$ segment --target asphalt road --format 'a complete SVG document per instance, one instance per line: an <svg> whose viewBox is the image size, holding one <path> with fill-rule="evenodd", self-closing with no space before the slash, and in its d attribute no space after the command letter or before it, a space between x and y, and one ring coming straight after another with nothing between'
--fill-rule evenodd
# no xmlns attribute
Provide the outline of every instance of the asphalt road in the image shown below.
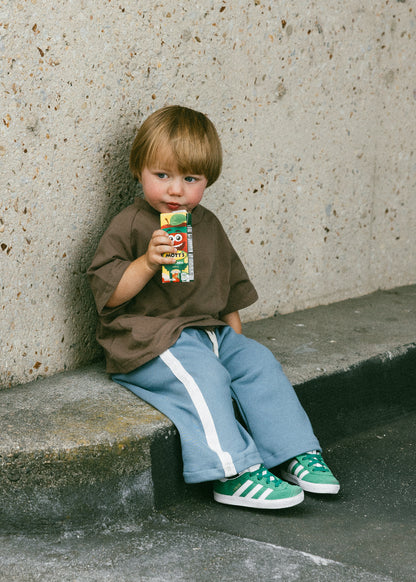
<svg viewBox="0 0 416 582"><path fill-rule="evenodd" d="M163 507L141 522L102 524L87 529L25 532L0 536L0 580L6 582L92 582L179 581L202 582L263 580L337 582L412 582L416 580L415 493L416 472L415 455L415 414L411 414L343 440L326 452L325 458L341 482L342 490L338 496L306 496L303 504L290 509L269 511L251 510L220 505L212 500L210 487L203 485L188 488L184 499L174 505Z"/></svg>

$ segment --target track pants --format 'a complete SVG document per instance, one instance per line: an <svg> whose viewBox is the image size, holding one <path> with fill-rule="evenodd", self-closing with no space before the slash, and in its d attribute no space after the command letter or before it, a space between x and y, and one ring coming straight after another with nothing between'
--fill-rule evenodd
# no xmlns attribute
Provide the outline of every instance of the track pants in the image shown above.
<svg viewBox="0 0 416 582"><path fill-rule="evenodd" d="M321 448L313 432L310 422L280 364L266 347L257 342L235 332L231 327L225 326L209 332L195 328L186 328L172 347L153 360L129 373L112 375L114 380L127 388L171 419L180 434L184 471L184 478L187 483L207 481L231 476L257 463L262 463L269 469L303 452ZM236 402L244 421L245 427L236 420L232 400Z"/></svg>

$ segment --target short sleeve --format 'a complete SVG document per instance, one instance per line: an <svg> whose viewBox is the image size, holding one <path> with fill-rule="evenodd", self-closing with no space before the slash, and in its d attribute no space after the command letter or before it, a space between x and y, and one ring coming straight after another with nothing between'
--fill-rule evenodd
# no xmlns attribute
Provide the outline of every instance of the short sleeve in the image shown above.
<svg viewBox="0 0 416 582"><path fill-rule="evenodd" d="M120 213L111 223L101 239L91 264L87 271L87 275L89 282L95 301L98 313L101 315L108 301L114 292L124 272L134 259L130 243L131 235L131 220L128 220L124 213ZM106 308L106 313L111 310Z"/></svg>
<svg viewBox="0 0 416 582"><path fill-rule="evenodd" d="M251 305L257 301L258 295L254 286L248 277L244 267L238 259L240 264L234 271L227 305L221 314L221 316L243 309Z"/></svg>

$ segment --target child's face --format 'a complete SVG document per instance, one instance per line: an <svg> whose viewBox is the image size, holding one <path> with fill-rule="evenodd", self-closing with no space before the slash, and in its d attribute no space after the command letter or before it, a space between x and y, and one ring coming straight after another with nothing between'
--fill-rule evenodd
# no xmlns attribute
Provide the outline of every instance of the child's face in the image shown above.
<svg viewBox="0 0 416 582"><path fill-rule="evenodd" d="M145 167L142 172L140 179L146 201L156 210L160 213L165 213L177 210L184 210L191 211L200 203L207 185L207 179L204 175L188 174L183 174L179 172L177 168L166 167L162 164L157 163L151 167Z"/></svg>

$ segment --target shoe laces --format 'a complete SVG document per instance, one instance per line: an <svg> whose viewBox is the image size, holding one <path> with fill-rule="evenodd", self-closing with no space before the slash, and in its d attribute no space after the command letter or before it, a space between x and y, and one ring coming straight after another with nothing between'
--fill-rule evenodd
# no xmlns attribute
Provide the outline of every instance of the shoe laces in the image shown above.
<svg viewBox="0 0 416 582"><path fill-rule="evenodd" d="M260 468L251 472L250 471L250 475L258 481L264 481L268 484L274 485L276 488L281 482L281 480L270 472L265 467L261 466Z"/></svg>
<svg viewBox="0 0 416 582"><path fill-rule="evenodd" d="M309 469L312 467L314 471L321 472L328 472L329 470L322 457L319 451L310 451L300 456L302 463L306 465Z"/></svg>

